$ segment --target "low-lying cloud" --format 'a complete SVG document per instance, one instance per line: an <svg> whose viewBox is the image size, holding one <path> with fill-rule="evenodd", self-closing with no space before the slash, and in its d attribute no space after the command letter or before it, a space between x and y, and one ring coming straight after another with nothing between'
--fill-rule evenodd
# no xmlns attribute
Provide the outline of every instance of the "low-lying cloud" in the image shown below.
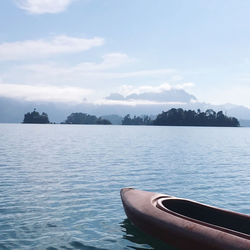
<svg viewBox="0 0 250 250"><path fill-rule="evenodd" d="M164 91L168 91L172 89L184 89L192 87L194 87L194 83L190 82L186 82L188 83L183 83L172 85L168 83L164 83L157 86L149 85L141 85L143 86L136 87L132 85L123 85L120 90L119 92L120 94L128 96L128 95L135 94L152 93L160 93ZM168 69L169 73L171 72L170 68L169 70ZM172 72L174 72L173 69Z"/></svg>
<svg viewBox="0 0 250 250"><path fill-rule="evenodd" d="M150 106L169 105L185 105L186 103L187 102L175 101L159 101L147 100L137 99L139 100L133 99L120 99L122 100L116 99L117 100L109 99L101 99L103 100L98 100L93 102L93 104L99 105L116 106L114 105L121 106L134 106L132 107L139 106Z"/></svg>
<svg viewBox="0 0 250 250"><path fill-rule="evenodd" d="M193 102L197 100L195 96L190 94L184 90L184 88L191 87L195 84L189 83L180 84L173 86L167 83L157 86L142 86L135 88L133 86L129 86L125 85L121 91L121 93L113 93L109 95L106 99L112 101L117 101L121 102L122 101L126 102L130 101L137 101L159 103L163 104L164 103L189 103ZM126 94L120 94L124 92Z"/></svg>
<svg viewBox="0 0 250 250"><path fill-rule="evenodd" d="M69 87L67 86L63 87L59 87L47 85L41 86L35 86L19 84L6 84L0 83L0 96L10 98L19 99L27 101L36 101L53 102L80 103L84 102L89 95L92 94L92 90L76 87Z"/></svg>

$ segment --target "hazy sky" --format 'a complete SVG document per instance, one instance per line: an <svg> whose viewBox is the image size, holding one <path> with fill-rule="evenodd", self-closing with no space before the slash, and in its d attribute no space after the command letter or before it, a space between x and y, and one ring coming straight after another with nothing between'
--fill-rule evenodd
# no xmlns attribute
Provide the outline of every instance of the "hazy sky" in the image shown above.
<svg viewBox="0 0 250 250"><path fill-rule="evenodd" d="M183 88L196 96L198 100L215 104L232 103L250 106L250 0L212 0L208 1L198 0L174 0L170 1L166 0L5 0L0 2L0 95L30 100L81 101L85 98L91 101L97 101L113 92L125 94L155 89Z"/></svg>

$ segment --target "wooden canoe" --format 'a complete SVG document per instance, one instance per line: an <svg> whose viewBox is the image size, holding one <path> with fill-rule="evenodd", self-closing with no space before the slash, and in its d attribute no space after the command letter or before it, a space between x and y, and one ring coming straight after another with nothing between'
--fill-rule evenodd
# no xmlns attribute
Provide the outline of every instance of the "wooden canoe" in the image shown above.
<svg viewBox="0 0 250 250"><path fill-rule="evenodd" d="M210 206L186 199L182 199L167 195L138 190L131 188L123 188L121 191L121 197L125 212L128 218L132 223L143 231L179 249L225 249L229 250L238 249L250 249L250 216Z"/></svg>

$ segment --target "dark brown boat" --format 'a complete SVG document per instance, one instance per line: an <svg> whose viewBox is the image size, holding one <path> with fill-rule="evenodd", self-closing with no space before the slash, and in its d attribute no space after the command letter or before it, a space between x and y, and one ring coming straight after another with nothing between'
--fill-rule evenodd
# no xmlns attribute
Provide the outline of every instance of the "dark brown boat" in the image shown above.
<svg viewBox="0 0 250 250"><path fill-rule="evenodd" d="M245 250L250 249L250 216L218 208L195 202L190 200L177 198L172 196L144 191L136 190L132 188L125 188L121 190L121 197L126 215L132 223L143 231L179 249L228 249L226 250L240 249Z"/></svg>

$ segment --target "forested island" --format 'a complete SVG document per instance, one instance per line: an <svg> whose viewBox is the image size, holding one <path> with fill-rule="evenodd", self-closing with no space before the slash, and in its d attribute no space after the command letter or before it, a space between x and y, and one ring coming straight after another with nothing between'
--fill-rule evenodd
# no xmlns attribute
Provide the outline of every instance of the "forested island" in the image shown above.
<svg viewBox="0 0 250 250"><path fill-rule="evenodd" d="M41 114L34 109L34 111L33 112L29 112L24 115L24 118L23 123L29 123L42 124L46 124L50 123L49 119L47 114L43 112Z"/></svg>
<svg viewBox="0 0 250 250"><path fill-rule="evenodd" d="M206 110L204 113L199 110L195 111L191 110L184 110L180 108L178 109L172 108L170 110L157 115L156 119L152 120L151 118L147 116L142 117L134 116L132 119L129 114L125 116L122 121L122 125L147 125L170 126L206 126L229 127L236 127L240 126L239 121L234 117L229 117L224 115L222 111L216 112L211 109Z"/></svg>
<svg viewBox="0 0 250 250"><path fill-rule="evenodd" d="M87 114L85 113L71 113L67 118L62 124L97 124L110 125L112 124L109 120L105 119L100 118L102 117L97 118L96 116Z"/></svg>

